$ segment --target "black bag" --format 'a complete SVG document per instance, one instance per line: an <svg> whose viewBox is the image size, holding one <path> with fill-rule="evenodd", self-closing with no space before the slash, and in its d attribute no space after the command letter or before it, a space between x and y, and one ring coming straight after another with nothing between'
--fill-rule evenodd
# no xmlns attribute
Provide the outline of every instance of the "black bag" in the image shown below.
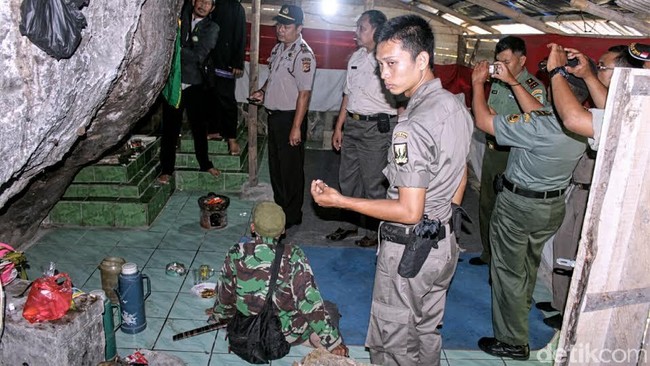
<svg viewBox="0 0 650 366"><path fill-rule="evenodd" d="M253 364L265 364L272 360L284 357L290 350L290 346L281 330L281 323L274 310L275 306L272 300L272 295L275 289L284 246L281 242L276 245L276 253L274 261L271 267L271 275L269 289L264 306L257 315L245 316L239 310L227 325L227 335L230 350L246 361Z"/></svg>
<svg viewBox="0 0 650 366"><path fill-rule="evenodd" d="M21 7L21 21L19 27L20 33L45 52L58 60L71 57L77 48L81 40L81 30L87 26L85 18L78 8L87 5L88 0L23 0Z"/></svg>

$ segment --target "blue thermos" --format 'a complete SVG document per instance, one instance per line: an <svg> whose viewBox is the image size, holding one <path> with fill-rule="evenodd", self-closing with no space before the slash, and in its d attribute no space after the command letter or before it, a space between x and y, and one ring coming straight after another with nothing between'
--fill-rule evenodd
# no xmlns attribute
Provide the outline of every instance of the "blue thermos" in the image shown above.
<svg viewBox="0 0 650 366"><path fill-rule="evenodd" d="M121 308L122 322L121 329L124 333L131 334L135 334L143 331L146 327L145 301L151 292L151 286L149 276L139 273L136 263L125 263L118 278L118 295ZM146 280L147 286L146 295L143 290L143 281Z"/></svg>

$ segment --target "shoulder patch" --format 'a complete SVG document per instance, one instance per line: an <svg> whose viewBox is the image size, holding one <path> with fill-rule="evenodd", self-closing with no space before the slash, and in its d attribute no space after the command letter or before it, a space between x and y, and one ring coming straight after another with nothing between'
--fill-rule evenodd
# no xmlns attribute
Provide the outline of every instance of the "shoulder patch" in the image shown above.
<svg viewBox="0 0 650 366"><path fill-rule="evenodd" d="M536 100L542 104L544 104L544 99L543 90L540 88L536 89L534 89L531 93L531 94Z"/></svg>
<svg viewBox="0 0 650 366"><path fill-rule="evenodd" d="M402 131L399 131L395 132L393 137L396 139L401 138L406 139L408 138L408 134L406 132Z"/></svg>
<svg viewBox="0 0 650 366"><path fill-rule="evenodd" d="M408 143L404 142L403 143L399 143L393 144L393 146L394 160L396 164L401 165L408 163L408 151L407 144Z"/></svg>
<svg viewBox="0 0 650 366"><path fill-rule="evenodd" d="M517 114L512 114L507 117L508 122L512 124L519 122L520 118L521 120L521 115Z"/></svg>
<svg viewBox="0 0 650 366"><path fill-rule="evenodd" d="M311 71L311 59L310 57L306 57L301 59L302 63L302 71L306 73Z"/></svg>
<svg viewBox="0 0 650 366"><path fill-rule="evenodd" d="M526 84L532 89L533 89L540 85L539 84L535 79L531 78L530 78L526 80Z"/></svg>

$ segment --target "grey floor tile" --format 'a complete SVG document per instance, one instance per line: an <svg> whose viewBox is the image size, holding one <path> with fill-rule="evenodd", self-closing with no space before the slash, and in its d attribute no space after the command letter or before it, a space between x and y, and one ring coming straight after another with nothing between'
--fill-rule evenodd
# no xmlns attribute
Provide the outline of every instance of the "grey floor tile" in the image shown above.
<svg viewBox="0 0 650 366"><path fill-rule="evenodd" d="M135 349L140 348L152 349L161 330L165 321L163 318L159 318L147 317L147 326L145 330L137 334L129 334L125 333L120 330L116 331L116 343L119 348Z"/></svg>
<svg viewBox="0 0 650 366"><path fill-rule="evenodd" d="M110 255L123 258L128 262L136 263L139 270L142 270L151 257L155 250L154 248L142 248L120 247L115 247L110 251Z"/></svg>
<svg viewBox="0 0 650 366"><path fill-rule="evenodd" d="M205 310L212 307L214 304L215 298L211 298L205 299L197 296L192 293L180 292L172 308L168 318L179 319L186 319L203 321L207 321L208 316L205 314Z"/></svg>
<svg viewBox="0 0 650 366"><path fill-rule="evenodd" d="M191 233L183 233L176 231L170 229L162 240L159 246L160 249L168 249L191 250L196 251L201 245L204 235L204 234L199 232Z"/></svg>
<svg viewBox="0 0 650 366"><path fill-rule="evenodd" d="M152 292L169 292L178 293L187 277L185 276L173 276L167 275L165 269L162 269L145 267L142 271L142 273L147 275L150 279Z"/></svg>
<svg viewBox="0 0 650 366"><path fill-rule="evenodd" d="M58 228L52 229L43 230L40 238L36 242L37 245L53 245L70 244L74 244L83 236L87 229L83 228Z"/></svg>
<svg viewBox="0 0 650 366"><path fill-rule="evenodd" d="M165 235L167 231L161 232L154 232L146 230L133 230L125 233L125 234L120 240L117 244L117 247L140 248L157 248L160 243Z"/></svg>
<svg viewBox="0 0 650 366"><path fill-rule="evenodd" d="M448 350L446 349L443 351L445 356L450 362L453 360L501 360L500 358L492 356L486 353L479 350Z"/></svg>
<svg viewBox="0 0 650 366"><path fill-rule="evenodd" d="M163 318L167 318L174 302L176 300L177 292L168 292L152 291L150 296L146 299L145 304L145 311L147 317Z"/></svg>
<svg viewBox="0 0 650 366"><path fill-rule="evenodd" d="M196 254L196 251L190 250L181 250L161 249L157 249L153 254L147 263L145 268L150 268L165 269L167 264L171 262L179 262L185 264L187 268L192 262Z"/></svg>
<svg viewBox="0 0 650 366"><path fill-rule="evenodd" d="M174 351L202 352L211 353L217 332L210 332L202 334L189 338L173 342L172 337L176 334L191 330L208 324L204 320L168 319L165 324L158 340L155 345L155 349Z"/></svg>
<svg viewBox="0 0 650 366"><path fill-rule="evenodd" d="M94 246L111 247L115 246L123 237L125 234L125 230L107 229L96 229L92 228L94 229L89 229L84 233L83 237L80 238L78 242L84 245Z"/></svg>

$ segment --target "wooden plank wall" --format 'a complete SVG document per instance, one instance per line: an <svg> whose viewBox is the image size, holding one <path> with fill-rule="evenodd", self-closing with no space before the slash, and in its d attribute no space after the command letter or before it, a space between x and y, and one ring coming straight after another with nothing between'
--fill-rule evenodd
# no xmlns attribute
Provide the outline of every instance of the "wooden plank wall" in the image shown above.
<svg viewBox="0 0 650 366"><path fill-rule="evenodd" d="M650 79L650 70L634 69L616 69L610 87L604 123L582 236L556 358L556 365L585 365L608 364L627 365L648 364L648 324L650 305Z"/></svg>

